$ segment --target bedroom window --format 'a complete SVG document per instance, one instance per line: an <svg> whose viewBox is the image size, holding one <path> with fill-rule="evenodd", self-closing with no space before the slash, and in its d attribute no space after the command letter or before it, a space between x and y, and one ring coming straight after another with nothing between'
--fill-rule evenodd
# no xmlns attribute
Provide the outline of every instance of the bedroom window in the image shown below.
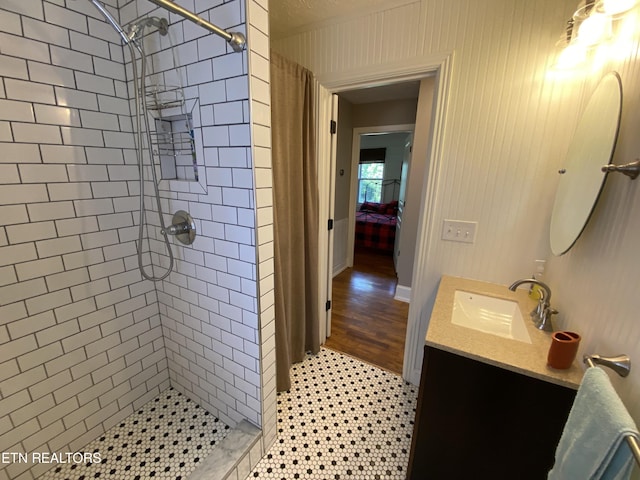
<svg viewBox="0 0 640 480"><path fill-rule="evenodd" d="M360 163L358 171L358 203L370 202L373 203L381 203L382 198L382 183L384 171L384 162L370 162L368 163Z"/></svg>

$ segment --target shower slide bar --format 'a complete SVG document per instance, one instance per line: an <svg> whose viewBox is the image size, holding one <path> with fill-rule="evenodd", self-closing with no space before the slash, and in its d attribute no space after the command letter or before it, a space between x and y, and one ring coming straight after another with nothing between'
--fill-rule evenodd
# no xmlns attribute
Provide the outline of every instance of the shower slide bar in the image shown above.
<svg viewBox="0 0 640 480"><path fill-rule="evenodd" d="M151 2L171 12L179 15L191 21L217 35L225 39L230 45L235 52L240 52L246 48L246 38L241 32L228 32L214 25L188 10L176 4L169 0L148 0Z"/></svg>

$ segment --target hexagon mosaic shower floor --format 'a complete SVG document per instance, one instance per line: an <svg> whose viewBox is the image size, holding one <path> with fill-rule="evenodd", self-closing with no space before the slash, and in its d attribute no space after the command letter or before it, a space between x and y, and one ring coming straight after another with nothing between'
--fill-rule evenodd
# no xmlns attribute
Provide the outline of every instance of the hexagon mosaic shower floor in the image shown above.
<svg viewBox="0 0 640 480"><path fill-rule="evenodd" d="M278 440L246 479L370 480L406 479L406 474L418 389L402 380L399 376L323 347L317 356L308 355L304 361L291 368L292 389L278 395ZM84 452L101 452L102 463L96 464L69 464L50 470L42 476L43 480L87 480L93 478L132 480L152 478L184 480L227 434L228 427L177 391L170 388L87 446Z"/></svg>
<svg viewBox="0 0 640 480"><path fill-rule="evenodd" d="M276 479L345 480L406 479L418 388L403 381L401 377L334 351L323 348L317 356L308 356L303 362L291 368L291 391L278 394L278 440L247 478Z"/></svg>
<svg viewBox="0 0 640 480"><path fill-rule="evenodd" d="M68 463L50 470L41 476L41 480L87 480L96 478L120 480L135 480L153 478L162 479L185 480L226 435L229 427L176 390L171 388L166 390L100 437L83 448L84 452L100 452L101 462L81 464Z"/></svg>

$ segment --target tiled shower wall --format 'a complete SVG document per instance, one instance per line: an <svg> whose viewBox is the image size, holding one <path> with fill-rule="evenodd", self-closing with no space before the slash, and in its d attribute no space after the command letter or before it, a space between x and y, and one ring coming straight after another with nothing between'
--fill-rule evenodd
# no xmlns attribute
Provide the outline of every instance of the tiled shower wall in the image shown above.
<svg viewBox="0 0 640 480"><path fill-rule="evenodd" d="M223 39L190 22L172 14L168 18L170 26L168 39L155 34L146 39L146 51L151 57L152 79L159 84L174 83L179 76L187 99L198 100L193 112L200 182L162 181L163 207L168 223L174 211L183 210L189 212L195 220L198 234L194 243L188 246L172 241L176 259L174 273L157 285L162 324L172 385L199 403L227 424L233 425L245 418L257 425L261 425L257 282L253 177L249 109L249 91L246 52L234 53ZM184 6L224 29L245 32L245 1L224 2L182 2ZM145 1L130 1L122 4L120 9L122 24L127 24L146 14L167 18L168 12ZM159 240L153 244L158 256L154 262L167 266L166 248Z"/></svg>
<svg viewBox="0 0 640 480"><path fill-rule="evenodd" d="M7 0L0 5L0 141L0 219L0 254L2 286L0 290L1 431L0 448L3 452L76 451L170 384L156 292L152 282L142 281L137 269L134 217L138 176L134 152L122 47L88 2L72 1L67 9L62 2ZM41 464L29 471L27 463L0 464L0 478L33 478L51 465Z"/></svg>
<svg viewBox="0 0 640 480"><path fill-rule="evenodd" d="M275 441L277 434L277 413L275 351L274 239L273 214L271 139L270 51L268 0L252 0L247 3L248 46L249 54L251 127L256 215L256 239L257 247L260 332L260 372L262 383L261 416L262 444L266 452Z"/></svg>
<svg viewBox="0 0 640 480"><path fill-rule="evenodd" d="M231 425L243 417L261 424L258 318L255 236L255 213L248 113L247 55L232 53L188 24L176 27L189 86L200 98L198 143L205 172L203 184L163 185L165 213L186 209L196 218L199 236L191 247L174 247L177 271L158 285L140 278L136 258L138 172L136 163L123 51L119 39L89 2L77 0L36 1L4 0L0 6L0 323L0 450L5 452L76 451L168 385L169 381ZM208 12L211 2L183 2L184 6L215 18L224 27L244 23L244 1L219 2ZM111 11L125 22L149 12L149 2L108 2ZM48 467L0 463L0 479L32 479ZM163 265L167 256L159 242L152 242L154 264Z"/></svg>

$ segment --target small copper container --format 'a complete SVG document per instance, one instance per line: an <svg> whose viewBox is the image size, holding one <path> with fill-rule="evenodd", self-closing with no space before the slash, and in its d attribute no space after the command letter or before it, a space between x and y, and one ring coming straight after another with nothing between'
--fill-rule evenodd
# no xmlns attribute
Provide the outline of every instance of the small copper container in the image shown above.
<svg viewBox="0 0 640 480"><path fill-rule="evenodd" d="M552 334L552 340L548 355L547 364L553 368L558 369L566 369L570 368L576 356L581 338L580 335L574 332L564 331L557 331Z"/></svg>

